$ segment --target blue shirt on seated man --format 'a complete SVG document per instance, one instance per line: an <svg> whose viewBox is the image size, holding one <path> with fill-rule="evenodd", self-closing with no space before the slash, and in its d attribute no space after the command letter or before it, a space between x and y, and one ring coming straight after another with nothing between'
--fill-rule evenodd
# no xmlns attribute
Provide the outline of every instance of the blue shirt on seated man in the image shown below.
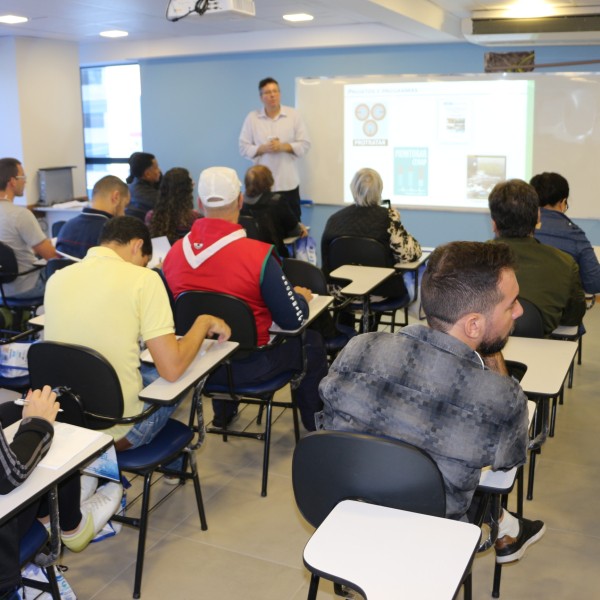
<svg viewBox="0 0 600 600"><path fill-rule="evenodd" d="M530 182L538 194L540 209L540 226L534 233L536 239L543 243L559 249L571 255L577 262L583 287L586 292L592 294L600 293L600 264L592 246L584 231L567 217L566 213L568 209L569 185L566 179L558 173L544 172L533 177Z"/></svg>
<svg viewBox="0 0 600 600"><path fill-rule="evenodd" d="M130 201L130 193L127 185L119 177L108 175L99 180L94 186L92 193L91 207L83 209L81 214L65 223L59 233L56 245L58 252L68 257L83 258L90 247L98 246L103 226L114 216L123 216Z"/></svg>

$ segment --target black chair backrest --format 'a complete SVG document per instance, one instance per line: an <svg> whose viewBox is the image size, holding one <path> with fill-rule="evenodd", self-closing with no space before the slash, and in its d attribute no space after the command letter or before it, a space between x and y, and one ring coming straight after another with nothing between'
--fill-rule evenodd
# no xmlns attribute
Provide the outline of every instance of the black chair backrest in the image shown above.
<svg viewBox="0 0 600 600"><path fill-rule="evenodd" d="M246 215L240 215L238 219L238 223L244 228L246 232L246 236L250 239L261 241L266 241L264 236L261 231L259 225L257 221L254 217Z"/></svg>
<svg viewBox="0 0 600 600"><path fill-rule="evenodd" d="M18 277L18 266L14 251L11 247L0 241L0 284L12 283Z"/></svg>
<svg viewBox="0 0 600 600"><path fill-rule="evenodd" d="M71 265L76 262L72 260L67 258L55 258L48 261L45 268L46 276L47 279L57 271Z"/></svg>
<svg viewBox="0 0 600 600"><path fill-rule="evenodd" d="M511 335L518 337L539 338L544 338L544 326L542 316L540 311L535 304L523 298L519 297L519 301L523 309L523 314L515 322L515 327Z"/></svg>
<svg viewBox="0 0 600 600"><path fill-rule="evenodd" d="M198 316L204 314L209 314L223 319L231 329L231 340L240 343L239 349L236 353L236 358L240 358L240 351L250 351L256 349L257 339L256 323L251 308L243 301L231 295L204 291L188 291L179 295L175 303L175 327L177 335L184 335L191 327Z"/></svg>
<svg viewBox="0 0 600 600"><path fill-rule="evenodd" d="M340 501L348 499L365 501L374 504L435 516L444 517L446 508L444 482L437 466L426 453L411 445L397 440L356 433L333 431L321 431L308 435L298 442L293 455L292 478L294 493L297 505L304 518L316 528Z"/></svg>
<svg viewBox="0 0 600 600"><path fill-rule="evenodd" d="M65 225L66 221L64 220L53 222L51 230L51 234L53 238L58 236L63 226Z"/></svg>
<svg viewBox="0 0 600 600"><path fill-rule="evenodd" d="M59 414L58 420L95 429L106 429L112 425L108 422L86 417L82 414L82 410L112 418L121 418L123 413L123 399L121 387L118 377L113 367L101 354L87 347L57 342L44 341L32 344L28 354L28 364L32 389L37 389L49 384L52 388L67 387L80 398L81 406L77 405L73 399L60 400L64 412Z"/></svg>
<svg viewBox="0 0 600 600"><path fill-rule="evenodd" d="M162 281L166 290L169 301L173 315L175 312L175 300L172 292L169 286L163 271L161 268L156 267L152 269L158 274Z"/></svg>
<svg viewBox="0 0 600 600"><path fill-rule="evenodd" d="M301 260L290 258L284 258L282 262L282 268L284 273L293 286L300 286L308 288L315 294L324 295L328 295L327 282L324 273L316 266Z"/></svg>
<svg viewBox="0 0 600 600"><path fill-rule="evenodd" d="M329 269L332 271L341 266L348 265L356 265L393 268L394 262L391 250L375 239L355 236L341 236L331 241L327 249ZM398 273L389 278L370 293L374 295L389 297L400 297L408 295L402 275Z"/></svg>

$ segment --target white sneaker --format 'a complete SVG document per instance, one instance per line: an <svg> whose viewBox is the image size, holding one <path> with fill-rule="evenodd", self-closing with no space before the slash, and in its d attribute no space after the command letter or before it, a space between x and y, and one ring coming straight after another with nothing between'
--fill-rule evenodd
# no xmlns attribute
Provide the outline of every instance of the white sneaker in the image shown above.
<svg viewBox="0 0 600 600"><path fill-rule="evenodd" d="M80 504L82 504L93 496L98 486L98 479L97 477L85 474L82 474L80 478L81 486L80 500Z"/></svg>
<svg viewBox="0 0 600 600"><path fill-rule="evenodd" d="M84 516L91 514L94 526L94 533L97 534L114 514L118 511L123 493L123 489L121 483L109 482L99 488L91 498L81 504L81 511Z"/></svg>

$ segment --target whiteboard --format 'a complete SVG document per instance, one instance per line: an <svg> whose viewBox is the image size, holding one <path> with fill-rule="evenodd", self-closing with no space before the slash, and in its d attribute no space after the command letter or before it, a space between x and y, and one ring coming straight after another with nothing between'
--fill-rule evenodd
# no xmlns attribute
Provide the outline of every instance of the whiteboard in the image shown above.
<svg viewBox="0 0 600 600"><path fill-rule="evenodd" d="M555 171L566 177L570 185L569 216L577 218L600 218L600 104L600 73L526 73L525 74L399 75L296 79L296 105L306 122L312 142L311 150L300 162L302 196L317 203L342 205L351 200L347 184L357 167L368 166L375 168L381 173L384 183L383 196L402 208L480 212L486 210L488 186L492 187L495 179L516 177L528 180L535 174L545 171ZM418 90L431 90L412 100L412 119L416 124L410 135L409 149L398 150L398 141L390 142L390 158L383 158L383 148L375 148L373 164L360 164L348 157L348 148L358 136L349 125L348 115L364 128L366 139L391 138L400 129L396 123L384 134L386 115L380 104L357 101L349 105L348 98L355 86L365 86L365 90ZM403 170L409 154L425 153L425 186L430 195L419 192L424 183L398 179L398 169ZM478 107L479 121L462 114L471 108L473 89L492 89L488 102L489 113ZM497 95L504 82L522 94L527 86L526 99L519 105ZM467 191L450 203L439 190L448 189L455 175ZM440 152L439 142L447 152L449 145L456 148L459 157L435 161ZM425 106L436 93L435 110L428 118ZM425 124L434 121L435 138L427 137ZM404 118L402 132L410 130L410 119ZM508 142L500 140L509 129ZM447 89L448 93L431 92L435 89ZM461 86L466 91L462 94L455 91ZM480 178L487 183L478 187ZM430 194L437 188L437 198Z"/></svg>

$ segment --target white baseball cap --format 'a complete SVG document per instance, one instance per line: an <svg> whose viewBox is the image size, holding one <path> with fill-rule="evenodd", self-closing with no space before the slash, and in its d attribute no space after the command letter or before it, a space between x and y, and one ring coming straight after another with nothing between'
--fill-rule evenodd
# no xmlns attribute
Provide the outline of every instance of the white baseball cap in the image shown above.
<svg viewBox="0 0 600 600"><path fill-rule="evenodd" d="M224 167L212 167L204 170L200 173L198 184L198 194L202 202L207 208L220 207L226 206L238 199L241 191L241 183L238 178L236 171L230 168Z"/></svg>

